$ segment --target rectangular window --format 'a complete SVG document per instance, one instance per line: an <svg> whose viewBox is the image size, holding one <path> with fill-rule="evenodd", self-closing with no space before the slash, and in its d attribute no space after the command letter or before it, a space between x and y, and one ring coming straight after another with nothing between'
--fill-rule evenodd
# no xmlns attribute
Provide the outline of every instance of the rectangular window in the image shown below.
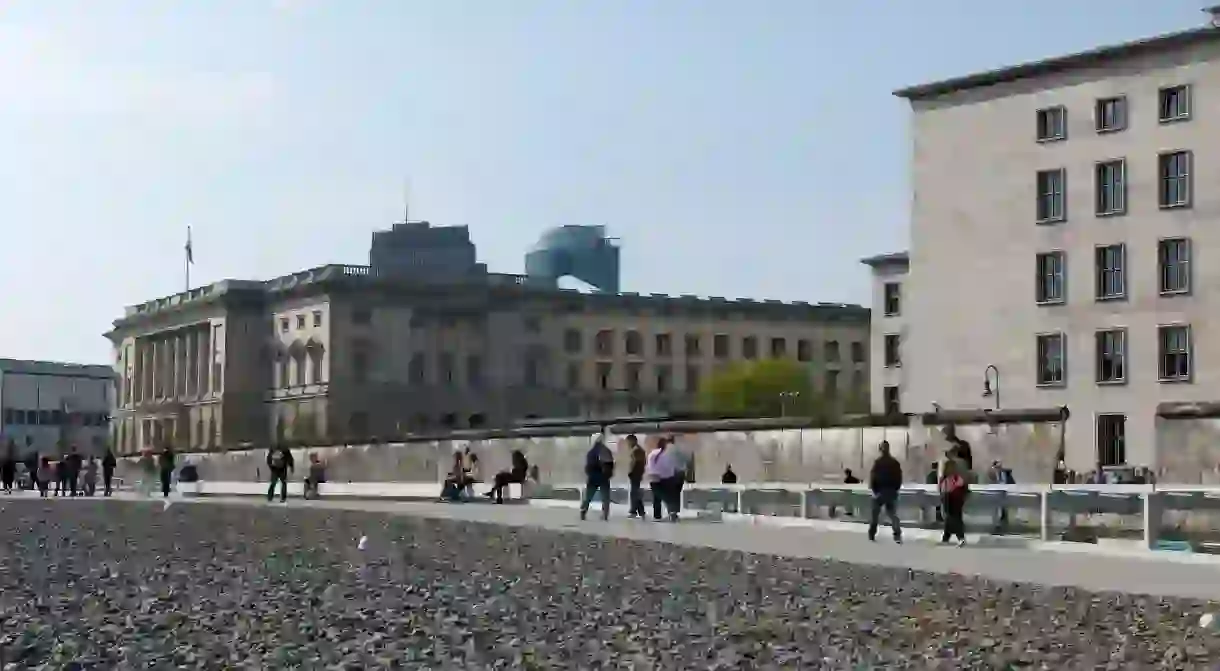
<svg viewBox="0 0 1220 671"><path fill-rule="evenodd" d="M632 356L643 356L642 338L638 331L631 330L624 333L624 349L626 354Z"/></svg>
<svg viewBox="0 0 1220 671"><path fill-rule="evenodd" d="M596 353L601 356L610 356L613 352L613 346L614 334L612 330L604 329L598 332L595 337L595 345Z"/></svg>
<svg viewBox="0 0 1220 671"><path fill-rule="evenodd" d="M864 343L859 341L854 341L851 344L852 362L857 363L864 363L866 360Z"/></svg>
<svg viewBox="0 0 1220 671"><path fill-rule="evenodd" d="M801 362L809 362L812 358L812 344L810 340L806 339L799 339L797 343L797 360Z"/></svg>
<svg viewBox="0 0 1220 671"><path fill-rule="evenodd" d="M837 363L841 361L841 350L839 341L835 340L829 340L824 343L824 360L829 363Z"/></svg>
<svg viewBox="0 0 1220 671"><path fill-rule="evenodd" d="M668 365L661 365L656 368L656 391L663 394L671 391L672 367Z"/></svg>
<svg viewBox="0 0 1220 671"><path fill-rule="evenodd" d="M900 346L900 336L897 334L886 334L884 337L884 363L885 367L897 367L901 365Z"/></svg>
<svg viewBox="0 0 1220 671"><path fill-rule="evenodd" d="M786 338L770 338L770 354L771 358L782 358L786 356Z"/></svg>
<svg viewBox="0 0 1220 671"><path fill-rule="evenodd" d="M1095 211L1098 216L1125 214L1125 197L1126 193L1125 172L1125 161L1121 159L1098 162L1095 167Z"/></svg>
<svg viewBox="0 0 1220 671"><path fill-rule="evenodd" d="M889 282L884 284L883 292L884 316L898 316L901 311L901 284L896 282Z"/></svg>
<svg viewBox="0 0 1220 671"><path fill-rule="evenodd" d="M742 339L742 357L745 359L751 360L756 358L758 349L757 342L757 338L753 336L748 336Z"/></svg>
<svg viewBox="0 0 1220 671"><path fill-rule="evenodd" d="M611 363L603 362L599 362L597 365L597 369L598 385L601 390L611 390L611 379L613 368Z"/></svg>
<svg viewBox="0 0 1220 671"><path fill-rule="evenodd" d="M1099 99L1096 104L1095 111L1095 125L1098 133L1114 132L1126 129L1127 125L1127 101L1124 96Z"/></svg>
<svg viewBox="0 0 1220 671"><path fill-rule="evenodd" d="M728 335L723 334L718 334L714 336L713 347L713 354L716 359L724 359L730 357L729 348L730 343Z"/></svg>
<svg viewBox="0 0 1220 671"><path fill-rule="evenodd" d="M280 333L287 333L289 330L289 321L286 317L280 319Z"/></svg>
<svg viewBox="0 0 1220 671"><path fill-rule="evenodd" d="M887 386L883 388L883 404L884 414L888 416L893 416L901 413L900 402L900 390L898 386Z"/></svg>
<svg viewBox="0 0 1220 671"><path fill-rule="evenodd" d="M1056 169L1039 171L1036 176L1037 197L1036 210L1036 219L1038 223L1062 222L1066 219L1065 208L1066 169L1060 168Z"/></svg>
<svg viewBox="0 0 1220 671"><path fill-rule="evenodd" d="M1126 465L1125 452L1125 424L1126 416L1121 414L1099 414L1097 418L1097 453L1098 465L1103 468Z"/></svg>
<svg viewBox="0 0 1220 671"><path fill-rule="evenodd" d="M635 392L640 390L641 384L641 380L642 364L638 363L628 363L625 372L625 386L628 391Z"/></svg>
<svg viewBox="0 0 1220 671"><path fill-rule="evenodd" d="M1186 325L1167 325L1158 327L1158 348L1160 364L1159 377L1160 381L1189 381L1191 377L1191 368L1192 348L1190 327Z"/></svg>
<svg viewBox="0 0 1220 671"><path fill-rule="evenodd" d="M1036 377L1038 386L1059 386L1065 384L1065 360L1066 354L1064 334L1043 334L1036 337L1037 360Z"/></svg>
<svg viewBox="0 0 1220 671"><path fill-rule="evenodd" d="M1095 275L1096 279L1095 296L1097 300L1109 300L1125 298L1125 244L1116 244L1097 247L1095 251Z"/></svg>
<svg viewBox="0 0 1220 671"><path fill-rule="evenodd" d="M692 358L701 356L701 341L699 335L689 334L684 337L684 346L686 358Z"/></svg>
<svg viewBox="0 0 1220 671"><path fill-rule="evenodd" d="M685 381L686 383L686 391L690 393L694 393L698 391L700 384L700 369L696 366L687 366L685 371L686 375Z"/></svg>
<svg viewBox="0 0 1220 671"><path fill-rule="evenodd" d="M304 314L300 314L296 316L296 327L298 330L306 328L306 318Z"/></svg>
<svg viewBox="0 0 1220 671"><path fill-rule="evenodd" d="M1159 189L1158 197L1158 203L1161 208L1172 208L1189 207L1191 203L1191 174L1193 154L1188 151L1177 151L1161 154L1158 158Z"/></svg>
<svg viewBox="0 0 1220 671"><path fill-rule="evenodd" d="M319 310L315 310L312 314L313 324L314 327L321 327L323 323L323 312Z"/></svg>
<svg viewBox="0 0 1220 671"><path fill-rule="evenodd" d="M1096 332L1096 380L1099 384L1104 383L1117 383L1126 381L1125 366L1126 344L1126 329L1110 329Z"/></svg>
<svg viewBox="0 0 1220 671"><path fill-rule="evenodd" d="M1065 286L1066 276L1066 260L1065 253L1061 251L1036 254L1036 302L1040 304L1057 304L1065 302L1066 298Z"/></svg>
<svg viewBox="0 0 1220 671"><path fill-rule="evenodd" d="M569 363L567 369L567 387L570 389L576 389L580 387L581 383L581 367L579 363Z"/></svg>
<svg viewBox="0 0 1220 671"><path fill-rule="evenodd" d="M1036 111L1036 127L1037 141L1042 142L1052 141L1065 139L1067 135L1067 111L1065 107L1057 106Z"/></svg>
<svg viewBox="0 0 1220 671"><path fill-rule="evenodd" d="M1172 238L1161 240L1158 244L1159 290L1162 295L1190 293L1191 288L1191 272L1190 265L1191 249L1190 238Z"/></svg>
<svg viewBox="0 0 1220 671"><path fill-rule="evenodd" d="M581 333L578 329L569 328L564 331L564 348L567 353L573 354L581 352L582 339Z"/></svg>
<svg viewBox="0 0 1220 671"><path fill-rule="evenodd" d="M1159 89L1159 122L1164 123L1189 119L1191 112L1191 89L1187 84Z"/></svg>
<svg viewBox="0 0 1220 671"><path fill-rule="evenodd" d="M668 357L672 356L672 336L668 333L660 333L655 335L655 347L657 356L662 357Z"/></svg>

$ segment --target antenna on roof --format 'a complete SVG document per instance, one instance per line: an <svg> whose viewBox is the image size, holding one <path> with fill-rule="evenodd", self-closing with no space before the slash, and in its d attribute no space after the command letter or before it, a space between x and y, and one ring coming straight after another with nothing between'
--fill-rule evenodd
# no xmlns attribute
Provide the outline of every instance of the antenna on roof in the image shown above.
<svg viewBox="0 0 1220 671"><path fill-rule="evenodd" d="M404 199L403 203L404 211L404 215L403 224L410 223L409 212L409 200L410 196L409 189L409 179L404 181L403 189L404 187L403 195Z"/></svg>
<svg viewBox="0 0 1220 671"><path fill-rule="evenodd" d="M1220 28L1220 5L1213 6L1207 7L1202 10L1210 16L1210 23L1213 28Z"/></svg>

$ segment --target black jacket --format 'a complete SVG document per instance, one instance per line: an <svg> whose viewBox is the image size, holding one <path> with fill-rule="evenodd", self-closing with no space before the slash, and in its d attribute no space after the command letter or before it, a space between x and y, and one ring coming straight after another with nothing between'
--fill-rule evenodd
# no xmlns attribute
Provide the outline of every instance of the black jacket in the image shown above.
<svg viewBox="0 0 1220 671"><path fill-rule="evenodd" d="M160 472L171 473L175 469L176 456L173 450L169 449L164 449L158 456L158 464Z"/></svg>
<svg viewBox="0 0 1220 671"><path fill-rule="evenodd" d="M871 470L869 483L871 491L890 493L900 491L903 481L903 475L901 463L891 455L882 455L875 460Z"/></svg>
<svg viewBox="0 0 1220 671"><path fill-rule="evenodd" d="M269 450L267 454L267 465L269 469L275 472L285 471L285 472L294 470L294 461L292 453L290 449L283 447L277 447ZM283 460L281 465L277 466L273 465L273 456L277 453L282 454Z"/></svg>
<svg viewBox="0 0 1220 671"><path fill-rule="evenodd" d="M101 463L103 472L113 472L116 467L117 461L113 453L107 452L104 456Z"/></svg>
<svg viewBox="0 0 1220 671"><path fill-rule="evenodd" d="M68 474L78 474L81 470L83 461L81 455L77 453L70 453L64 459Z"/></svg>

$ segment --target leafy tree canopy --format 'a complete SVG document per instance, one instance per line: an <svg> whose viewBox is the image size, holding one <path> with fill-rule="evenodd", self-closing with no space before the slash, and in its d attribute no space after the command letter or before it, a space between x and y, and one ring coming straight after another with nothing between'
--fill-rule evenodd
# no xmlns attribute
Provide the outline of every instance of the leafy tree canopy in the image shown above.
<svg viewBox="0 0 1220 671"><path fill-rule="evenodd" d="M818 420L826 420L835 414L830 402L812 387L809 366L793 360L778 358L737 362L707 378L699 391L699 409L706 413L721 416L774 418L783 416L808 417Z"/></svg>

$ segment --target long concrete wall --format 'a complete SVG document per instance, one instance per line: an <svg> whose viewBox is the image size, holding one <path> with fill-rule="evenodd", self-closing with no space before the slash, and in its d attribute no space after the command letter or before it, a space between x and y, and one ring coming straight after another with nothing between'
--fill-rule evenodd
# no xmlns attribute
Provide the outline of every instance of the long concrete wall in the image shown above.
<svg viewBox="0 0 1220 671"><path fill-rule="evenodd" d="M742 482L840 482L847 467L864 477L882 439L889 442L909 481L922 483L930 466L948 448L939 426L925 426L917 419L908 427L870 427L728 430L699 432L663 431L636 431L637 437L647 445L657 435L675 436L678 447L693 457L697 482L716 482L730 463ZM508 468L511 451L519 448L539 470L543 482L582 482L584 459L592 431L577 435L542 437L516 437L475 440L460 439L294 449L298 477L303 477L309 453L317 454L327 462L327 477L334 482L439 482L448 469L454 451L469 447L480 456L485 481L497 471ZM994 459L1001 460L1021 483L1049 483L1059 449L1060 425L1057 421L1020 423L957 425L957 434L972 444L976 469L982 469ZM201 479L217 481L252 481L266 478L266 450L258 449L248 451L183 455L199 467ZM624 474L627 457L621 433L609 436L618 451L619 474ZM131 462L121 465L120 475L132 479Z"/></svg>

